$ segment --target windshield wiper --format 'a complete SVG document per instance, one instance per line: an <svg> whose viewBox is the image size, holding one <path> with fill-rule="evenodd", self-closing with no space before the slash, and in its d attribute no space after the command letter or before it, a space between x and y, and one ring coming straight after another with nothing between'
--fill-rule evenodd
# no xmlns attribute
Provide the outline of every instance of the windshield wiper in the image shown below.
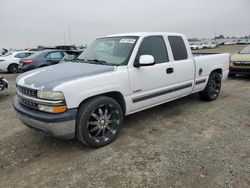
<svg viewBox="0 0 250 188"><path fill-rule="evenodd" d="M74 60L82 63L98 64L102 65L117 66L117 65L109 63L107 63L107 62L103 60L93 59L86 59L78 58Z"/></svg>
<svg viewBox="0 0 250 188"><path fill-rule="evenodd" d="M73 61L86 62L84 61L86 60L77 58L73 60L71 61Z"/></svg>
<svg viewBox="0 0 250 188"><path fill-rule="evenodd" d="M103 60L93 59L87 59L84 61L88 61L95 62L97 64L105 65L109 64L107 62Z"/></svg>

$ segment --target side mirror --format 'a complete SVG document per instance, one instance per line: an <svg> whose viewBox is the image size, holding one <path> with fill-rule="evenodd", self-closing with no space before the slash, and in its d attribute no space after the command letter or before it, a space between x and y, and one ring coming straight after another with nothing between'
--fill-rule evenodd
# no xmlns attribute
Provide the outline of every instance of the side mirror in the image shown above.
<svg viewBox="0 0 250 188"><path fill-rule="evenodd" d="M155 61L153 56L151 55L141 55L139 59L139 63L136 64L136 67L145 66L151 66L155 64Z"/></svg>

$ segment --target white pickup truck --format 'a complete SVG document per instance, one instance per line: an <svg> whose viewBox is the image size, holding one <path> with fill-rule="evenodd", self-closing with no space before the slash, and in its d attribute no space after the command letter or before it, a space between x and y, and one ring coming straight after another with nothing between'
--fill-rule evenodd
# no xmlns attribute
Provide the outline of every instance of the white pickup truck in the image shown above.
<svg viewBox="0 0 250 188"><path fill-rule="evenodd" d="M73 62L66 63L37 69L20 75L16 80L17 94L13 99L13 105L21 121L29 127L51 136L67 139L77 138L83 143L91 147L100 147L112 142L116 137L123 124L123 120L124 116L188 95L199 92L201 98L210 101L214 100L218 97L221 87L221 81L227 78L229 70L229 54L208 55L204 56L193 57L187 39L183 34L171 33L130 33L128 34L119 34L96 39L89 48L85 51Z"/></svg>

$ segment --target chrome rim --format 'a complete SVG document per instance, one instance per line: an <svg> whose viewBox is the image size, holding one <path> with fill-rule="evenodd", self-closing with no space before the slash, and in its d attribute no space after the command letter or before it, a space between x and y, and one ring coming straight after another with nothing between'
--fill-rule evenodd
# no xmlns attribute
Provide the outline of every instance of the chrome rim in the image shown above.
<svg viewBox="0 0 250 188"><path fill-rule="evenodd" d="M119 128L120 122L119 116L120 118L119 112L116 107L110 104L104 104L102 105L101 105L91 113L88 119L87 125L88 129L88 133L91 138L93 138L96 142L100 142L102 140L106 142L107 141L114 137Z"/></svg>
<svg viewBox="0 0 250 188"><path fill-rule="evenodd" d="M216 98L218 95L220 91L221 84L221 80L219 75L215 76L210 82L209 89L209 93L212 99Z"/></svg>

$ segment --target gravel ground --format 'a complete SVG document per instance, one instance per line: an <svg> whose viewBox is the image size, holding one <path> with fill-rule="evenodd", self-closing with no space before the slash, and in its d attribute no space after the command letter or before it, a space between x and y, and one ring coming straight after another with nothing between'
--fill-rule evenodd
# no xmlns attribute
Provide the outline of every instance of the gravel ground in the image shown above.
<svg viewBox="0 0 250 188"><path fill-rule="evenodd" d="M241 187L250 188L250 77L240 77L229 79L223 83L221 94L215 102L201 102L196 94L126 117L124 127L115 142L105 147L98 149L91 149L81 145L77 140L62 141L45 136L26 127L18 120L11 105L11 98L14 93L16 75L3 74L10 82L10 88L0 94L0 187L193 187Z"/></svg>

